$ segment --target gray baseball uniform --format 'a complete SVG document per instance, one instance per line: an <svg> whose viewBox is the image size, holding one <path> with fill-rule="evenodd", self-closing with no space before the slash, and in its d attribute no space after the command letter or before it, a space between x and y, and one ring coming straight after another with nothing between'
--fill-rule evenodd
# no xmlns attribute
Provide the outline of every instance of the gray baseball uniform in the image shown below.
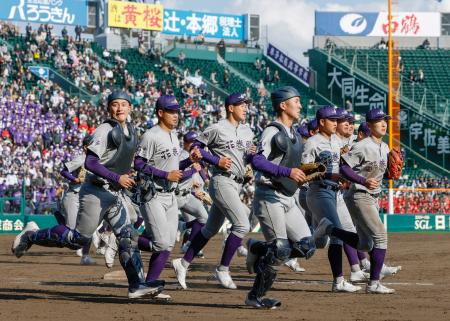
<svg viewBox="0 0 450 321"><path fill-rule="evenodd" d="M118 235L123 227L131 223L129 214L125 205L124 207L125 196L122 190L108 183L103 179L92 173L88 173L85 181L80 190L80 207L77 218L76 230L85 237L91 237L103 219L105 218L111 226L115 234ZM87 148L98 156L100 160L100 164L104 164L113 159L118 149L108 142L108 136L113 127L108 123L102 123L95 131L92 136L91 142ZM122 164L122 173L117 174L126 174L131 168L131 162L128 164ZM129 134L128 129L124 129L125 135ZM98 182L106 184L100 187Z"/></svg>
<svg viewBox="0 0 450 321"><path fill-rule="evenodd" d="M307 204L313 215L313 220L319 222L323 217L327 217L335 226L341 228L341 223L337 211L337 192L339 188L337 183L328 179L311 182L307 194ZM340 143L336 135L332 135L329 139L318 133L306 141L302 156L302 164L317 162L323 163L327 168L327 174L338 174L340 162ZM322 240L316 240L316 245L318 248L326 246L326 237ZM332 236L330 242L333 244L338 244L342 245L342 241Z"/></svg>
<svg viewBox="0 0 450 321"><path fill-rule="evenodd" d="M205 224L207 219L208 215L207 211L202 202L191 193L193 184L194 175L180 182L175 193L176 195L178 207L183 214L188 215L187 218L192 218L197 219L200 224ZM181 151L180 160L188 159L189 153L184 149ZM190 219L186 221L188 222L194 219Z"/></svg>
<svg viewBox="0 0 450 321"><path fill-rule="evenodd" d="M242 188L242 183L245 172L246 161L245 161L248 151L252 144L254 134L248 125L241 124L236 127L225 119L208 127L204 132L199 135L198 141L206 145L213 155L221 157L228 157L233 161L230 170L226 172L216 167L213 168L209 188L209 192L213 202L206 225L202 229L202 234L208 239L217 234L226 217L232 224L231 232L242 239L248 233L250 228L249 217L250 209L240 201L239 194Z"/></svg>
<svg viewBox="0 0 450 321"><path fill-rule="evenodd" d="M372 246L378 248L383 249L387 249L387 234L384 226L380 219L379 214L378 195L381 191L381 184L375 190L369 190L364 186L359 184L353 183L349 191L345 196L345 201L355 223L359 238L359 247L363 250L371 250ZM384 142L378 143L372 138L368 137L354 144L350 152L342 156L345 162L354 169L357 174L366 178L373 178L381 183L387 167L387 163L389 148Z"/></svg>
<svg viewBox="0 0 450 321"><path fill-rule="evenodd" d="M79 208L79 193L81 188L81 184L77 184L69 180L69 185L67 190L65 191L61 202L62 204L62 210L61 212L65 220L66 226L72 229L76 228L75 227ZM71 160L65 163L64 164L68 171L76 177L78 176L79 172L84 165L86 156L83 152L83 154L78 155Z"/></svg>
<svg viewBox="0 0 450 321"><path fill-rule="evenodd" d="M176 241L176 234L178 226L178 207L174 191L178 184L165 179L155 178L154 183L157 192L151 200L140 207L141 214L144 219L147 236L151 242L150 249L155 252L171 251ZM176 131L167 132L158 125L156 125L144 133L139 144L137 155L146 159L148 164L160 170L168 172L179 169L180 155L181 154L180 145Z"/></svg>
<svg viewBox="0 0 450 321"><path fill-rule="evenodd" d="M271 242L277 239L288 239L294 242L299 241L303 238L311 236L311 232L305 219L296 203L295 196L288 196L274 189L270 176L258 170L255 177L256 181L256 189L253 203L254 211L260 222L262 231L267 242ZM263 131L257 153L262 154L267 160L272 152L272 144L273 138L280 130L273 126L269 126ZM276 165L279 165L283 156L282 154L269 161ZM289 128L285 127L287 133L293 138L293 133Z"/></svg>

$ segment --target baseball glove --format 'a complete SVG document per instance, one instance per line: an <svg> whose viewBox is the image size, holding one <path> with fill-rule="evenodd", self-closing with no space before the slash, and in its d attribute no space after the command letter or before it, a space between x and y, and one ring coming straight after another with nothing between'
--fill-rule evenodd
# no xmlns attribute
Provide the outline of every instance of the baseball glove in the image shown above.
<svg viewBox="0 0 450 321"><path fill-rule="evenodd" d="M404 161L403 156L400 150L396 147L395 147L388 153L388 158L387 175L389 179L397 179L401 176L404 165Z"/></svg>
<svg viewBox="0 0 450 321"><path fill-rule="evenodd" d="M246 184L250 182L252 180L253 176L253 170L251 166L252 165L247 165L245 169L244 180L244 184Z"/></svg>
<svg viewBox="0 0 450 321"><path fill-rule="evenodd" d="M209 194L205 193L204 194L201 200L207 205L211 206L212 204L213 203L211 198Z"/></svg>
<svg viewBox="0 0 450 321"><path fill-rule="evenodd" d="M324 164L320 163L310 163L306 164L302 164L300 167L300 171L301 170L305 173L306 177L305 183L306 182L316 180L321 178L325 175L326 171L326 167Z"/></svg>

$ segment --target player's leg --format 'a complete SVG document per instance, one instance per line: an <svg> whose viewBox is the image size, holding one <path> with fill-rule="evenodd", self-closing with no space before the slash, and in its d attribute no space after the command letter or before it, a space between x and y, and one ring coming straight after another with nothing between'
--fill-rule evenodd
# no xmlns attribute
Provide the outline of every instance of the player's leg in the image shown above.
<svg viewBox="0 0 450 321"><path fill-rule="evenodd" d="M187 270L190 264L193 260L204 247L208 242L211 237L217 234L225 219L225 215L223 214L221 210L218 206L213 203L211 207L209 215L207 221L205 225L200 231L193 239L189 247L186 252L182 258L175 259L172 261L172 265L179 283L185 289L187 288L186 281Z"/></svg>
<svg viewBox="0 0 450 321"><path fill-rule="evenodd" d="M349 263L351 272L350 275L350 281L355 283L366 282L368 281L369 274L362 271L360 267L360 263L358 255L357 249L346 243L343 244L343 249ZM337 211L341 225L342 229L351 232L356 233L356 229L350 213L344 200L342 191L339 191L337 195Z"/></svg>
<svg viewBox="0 0 450 321"><path fill-rule="evenodd" d="M249 273L257 273L252 288L248 294L245 302L248 305L260 308L269 308L281 305L280 301L274 299L264 298L267 292L271 287L277 275L277 267L288 260L291 252L291 248L289 243L286 229L285 212L285 204L276 196L274 191L270 189L259 187L256 191L253 203L253 211L258 218L260 223L261 229L265 238L266 242L257 241L252 239L248 240L248 254L246 262Z"/></svg>
<svg viewBox="0 0 450 321"><path fill-rule="evenodd" d="M341 227L336 208L336 191L324 188L317 184L311 184L307 193L307 203L309 208L312 212L315 220L320 222L314 233L314 239L317 247L319 248L326 245L326 236L330 234L330 244L328 250L328 258L333 276L334 281L333 282L332 291L356 292L362 288L354 286L346 281L343 276L342 261L342 249L343 241L335 235L331 235L324 225L322 222L330 222L329 224L337 229Z"/></svg>
<svg viewBox="0 0 450 321"><path fill-rule="evenodd" d="M153 252L150 259L149 268L146 278L146 281L150 282L158 279L169 257L175 243L177 229L178 227L178 207L175 197L170 193L163 193L165 194L158 195L156 200L149 207L151 213L158 211L164 215L159 215L155 218L149 218L149 231L153 241Z"/></svg>
<svg viewBox="0 0 450 321"><path fill-rule="evenodd" d="M186 202L184 204L180 209L182 212L194 217L194 220L190 220L186 221L186 228L190 228L191 232L189 237L189 241L193 242L192 241L195 236L200 232L201 228L205 225L208 218L208 213L202 202L193 195L189 194L186 198Z"/></svg>
<svg viewBox="0 0 450 321"><path fill-rule="evenodd" d="M357 218L357 224L358 232L361 236L361 246L364 250L368 250L371 264L370 271L370 282L366 288L366 292L373 293L381 293L385 294L394 293L395 290L387 288L379 282L381 278L381 272L383 268L387 245L387 232L379 216L378 203L378 199L366 193L360 193L356 192L349 195L349 196L346 200L349 207L355 218Z"/></svg>
<svg viewBox="0 0 450 321"><path fill-rule="evenodd" d="M210 193L215 205L221 209L225 216L232 223L231 232L226 241L225 244L220 264L218 268L219 271L228 271L229 266L236 251L242 244L242 240L248 233L250 229L249 216L250 211L240 200L239 193L240 185L228 178L221 176L217 176L211 180Z"/></svg>

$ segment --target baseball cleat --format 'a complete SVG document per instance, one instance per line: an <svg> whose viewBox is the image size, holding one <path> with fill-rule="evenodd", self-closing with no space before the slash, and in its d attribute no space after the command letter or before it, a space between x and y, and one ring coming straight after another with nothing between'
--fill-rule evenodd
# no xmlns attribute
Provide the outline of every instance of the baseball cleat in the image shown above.
<svg viewBox="0 0 450 321"><path fill-rule="evenodd" d="M214 272L214 276L220 283L223 287L230 289L237 289L237 287L235 283L233 281L230 275L229 271L220 271L216 268Z"/></svg>
<svg viewBox="0 0 450 321"><path fill-rule="evenodd" d="M161 293L164 288L165 282L160 280L156 280L157 281L139 283L135 286L131 287L129 287L128 296L130 299L134 299L142 297L148 295L152 296L156 296L157 294Z"/></svg>
<svg viewBox="0 0 450 321"><path fill-rule="evenodd" d="M395 290L387 287L383 285L378 281L372 284L368 284L366 288L366 293L377 294L391 294L395 293Z"/></svg>
<svg viewBox="0 0 450 321"><path fill-rule="evenodd" d="M333 227L333 223L328 219L324 217L320 221L313 234L313 236L314 240L319 239L327 235L328 234L327 231L328 230L332 227Z"/></svg>
<svg viewBox="0 0 450 321"><path fill-rule="evenodd" d="M248 250L242 245L238 247L237 252L237 256L240 257L246 257L248 254Z"/></svg>
<svg viewBox="0 0 450 321"><path fill-rule="evenodd" d="M284 264L288 267L294 272L305 272L306 270L302 267L301 267L296 258L293 258L284 263Z"/></svg>
<svg viewBox="0 0 450 321"><path fill-rule="evenodd" d="M332 288L332 292L350 292L348 293L356 292L362 289L360 286L356 286L350 283L345 280L340 281L342 282L337 283L333 282Z"/></svg>
<svg viewBox="0 0 450 321"><path fill-rule="evenodd" d="M83 251L82 253L83 249L81 248L77 250L76 251L77 256L82 257L83 255Z"/></svg>
<svg viewBox="0 0 450 321"><path fill-rule="evenodd" d="M276 308L281 306L281 301L274 299L268 298L264 298L250 297L248 294L245 301L245 305L251 306L256 308L269 309L276 309Z"/></svg>
<svg viewBox="0 0 450 321"><path fill-rule="evenodd" d="M196 257L199 258L205 258L205 256L203 250L201 250L197 253Z"/></svg>
<svg viewBox="0 0 450 321"><path fill-rule="evenodd" d="M384 264L381 271L380 276L381 279L385 277L394 275L398 273L402 268L402 266L388 266Z"/></svg>
<svg viewBox="0 0 450 321"><path fill-rule="evenodd" d="M159 293L153 297L152 296L152 300L160 302L169 302L173 299L172 298L170 295L162 293Z"/></svg>
<svg viewBox="0 0 450 321"><path fill-rule="evenodd" d="M13 242L11 249L12 253L18 258L19 258L30 248L32 244L29 241L29 235L34 232L39 230L38 226L35 222L31 221L29 222L28 222L24 229L16 236Z"/></svg>
<svg viewBox="0 0 450 321"><path fill-rule="evenodd" d="M187 269L182 263L182 258L180 258L172 260L172 265L176 275L178 282L183 289L187 289L186 281Z"/></svg>
<svg viewBox="0 0 450 321"><path fill-rule="evenodd" d="M259 241L250 238L247 241L248 254L246 258L246 266L249 273L251 274L255 273L254 268L255 265L257 260L258 260L258 255L253 253L251 250L252 245L258 242Z"/></svg>
<svg viewBox="0 0 450 321"><path fill-rule="evenodd" d="M88 255L84 255L81 257L80 264L81 265L94 265L96 264L95 260L94 260Z"/></svg>
<svg viewBox="0 0 450 321"><path fill-rule="evenodd" d="M350 279L349 277L350 282L355 283L366 283L370 278L370 273L365 272L361 270L358 271L350 273Z"/></svg>

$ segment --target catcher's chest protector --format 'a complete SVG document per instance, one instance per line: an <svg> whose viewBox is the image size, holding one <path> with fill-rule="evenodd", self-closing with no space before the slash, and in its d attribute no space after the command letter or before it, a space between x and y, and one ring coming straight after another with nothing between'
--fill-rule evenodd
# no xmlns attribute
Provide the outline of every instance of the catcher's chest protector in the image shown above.
<svg viewBox="0 0 450 321"><path fill-rule="evenodd" d="M281 156L281 160L279 165L291 168L298 168L301 164L302 145L300 136L294 131L294 137L291 139L283 125L273 121L269 126L274 126L280 131L272 137L271 148L271 152L268 159L270 161ZM288 196L292 196L298 188L298 183L288 177L273 177L271 179L273 186L278 190Z"/></svg>
<svg viewBox="0 0 450 321"><path fill-rule="evenodd" d="M114 172L121 175L128 173L130 170L130 166L132 163L137 147L137 138L136 133L134 128L131 124L127 123L128 131L130 136L126 136L120 124L116 120L110 119L106 121L114 128L109 132L108 139L108 145L112 148L118 149L111 160L104 164L105 167Z"/></svg>

